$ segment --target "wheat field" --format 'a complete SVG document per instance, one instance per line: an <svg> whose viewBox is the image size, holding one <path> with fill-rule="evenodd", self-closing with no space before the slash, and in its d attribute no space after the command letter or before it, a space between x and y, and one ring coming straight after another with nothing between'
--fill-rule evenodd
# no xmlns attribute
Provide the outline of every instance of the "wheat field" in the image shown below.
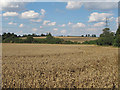
<svg viewBox="0 0 120 90"><path fill-rule="evenodd" d="M118 48L110 47L104 47L92 45L68 45L38 44L3 44L2 47L3 54L2 55L2 87L5 88L57 88L92 88L90 87L97 88L113 88L113 82L117 88L118 82Z"/></svg>

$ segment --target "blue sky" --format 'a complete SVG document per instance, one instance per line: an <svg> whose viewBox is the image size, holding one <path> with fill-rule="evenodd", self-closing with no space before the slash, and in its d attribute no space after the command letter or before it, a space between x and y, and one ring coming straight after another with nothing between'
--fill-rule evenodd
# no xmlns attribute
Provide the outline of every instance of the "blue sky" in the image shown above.
<svg viewBox="0 0 120 90"><path fill-rule="evenodd" d="M77 2L33 2L29 3L10 3L2 8L2 13L1 15L3 20L2 23L3 26L2 29L3 32L12 32L18 34L18 35L29 34L33 33L38 34L50 32L54 35L56 36L63 35L67 35L78 36L84 34L84 35L89 34L95 34L98 36L102 33L102 29L105 28L105 24L106 16L109 20L109 28L114 32L116 31L117 27L118 10L117 3L110 3L106 2L102 3L91 3L85 2L87 3ZM9 8L8 6L9 4Z"/></svg>

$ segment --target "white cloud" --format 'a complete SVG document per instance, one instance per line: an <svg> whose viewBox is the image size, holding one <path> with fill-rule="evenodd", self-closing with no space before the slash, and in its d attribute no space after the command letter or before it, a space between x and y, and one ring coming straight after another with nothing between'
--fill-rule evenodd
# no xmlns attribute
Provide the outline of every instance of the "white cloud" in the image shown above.
<svg viewBox="0 0 120 90"><path fill-rule="evenodd" d="M108 21L111 21L116 20L114 19L116 18L112 17L108 19L110 20Z"/></svg>
<svg viewBox="0 0 120 90"><path fill-rule="evenodd" d="M116 20L117 23L120 23L120 17L117 17Z"/></svg>
<svg viewBox="0 0 120 90"><path fill-rule="evenodd" d="M2 16L16 16L20 15L16 12L6 12L2 14L4 15Z"/></svg>
<svg viewBox="0 0 120 90"><path fill-rule="evenodd" d="M23 10L25 10L25 7L26 3L22 2L10 2L10 0L9 1L7 0L2 0L2 3L0 0L0 6L2 6L2 10L11 12L15 12Z"/></svg>
<svg viewBox="0 0 120 90"><path fill-rule="evenodd" d="M55 26L56 24L56 22L52 22L48 23L48 26Z"/></svg>
<svg viewBox="0 0 120 90"><path fill-rule="evenodd" d="M116 8L118 5L117 4L119 0L98 0L100 1L96 0L85 0L77 1L78 0L74 1L62 0L63 1L67 1L67 5L66 8L69 9L77 9L81 7L81 2L82 2L84 2L85 5L84 6L88 9L99 9L102 10L100 9L106 10L113 9L111 8ZM25 8L26 2L37 1L35 0L1 0L0 2L0 6L3 6L3 10L8 11L16 11L25 10Z"/></svg>
<svg viewBox="0 0 120 90"><path fill-rule="evenodd" d="M65 27L67 25L65 24L63 24L58 26L62 27Z"/></svg>
<svg viewBox="0 0 120 90"><path fill-rule="evenodd" d="M118 2L112 2L108 1L110 2L105 2L107 0L104 0L104 2L98 2L97 0L96 2L90 1L92 2L88 1L90 2L76 1L68 1L66 7L68 9L72 9L70 10L75 9L80 9L82 5L87 9L90 10L111 10L115 8L118 8ZM115 0L113 0L113 1L114 1Z"/></svg>
<svg viewBox="0 0 120 90"><path fill-rule="evenodd" d="M54 26L56 25L56 22L52 22L49 20L44 20L43 23L43 25Z"/></svg>
<svg viewBox="0 0 120 90"><path fill-rule="evenodd" d="M43 25L47 25L50 21L48 20L44 20L43 23Z"/></svg>
<svg viewBox="0 0 120 90"><path fill-rule="evenodd" d="M17 23L10 22L7 24L12 25L17 25Z"/></svg>
<svg viewBox="0 0 120 90"><path fill-rule="evenodd" d="M89 10L111 10L115 8L118 8L118 2L85 2L84 5L85 8Z"/></svg>
<svg viewBox="0 0 120 90"><path fill-rule="evenodd" d="M41 30L43 27L44 26L40 26Z"/></svg>
<svg viewBox="0 0 120 90"><path fill-rule="evenodd" d="M68 25L72 25L74 23L69 22Z"/></svg>
<svg viewBox="0 0 120 90"><path fill-rule="evenodd" d="M101 27L106 25L106 23L104 22L98 22L100 23L95 23L94 26L97 27Z"/></svg>
<svg viewBox="0 0 120 90"><path fill-rule="evenodd" d="M46 11L43 9L42 8L40 12L41 14L41 15L38 13L32 10L25 12L24 11L23 17L21 14L21 17L26 18L39 18L37 19L32 19L29 21L36 22L41 22L43 17L44 17ZM45 20L45 22L46 22L46 21Z"/></svg>
<svg viewBox="0 0 120 90"><path fill-rule="evenodd" d="M42 20L43 19L38 19L36 20L32 19L29 21L36 22L41 22Z"/></svg>
<svg viewBox="0 0 120 90"><path fill-rule="evenodd" d="M102 13L95 12L91 13L91 15L89 17L89 21L87 22L94 22L105 21L107 16L107 19L109 17L113 15L114 14L106 13Z"/></svg>
<svg viewBox="0 0 120 90"><path fill-rule="evenodd" d="M88 28L85 30L90 31L94 32L92 31L98 31L98 28L97 28L91 27L93 28Z"/></svg>
<svg viewBox="0 0 120 90"><path fill-rule="evenodd" d="M116 20L117 28L120 23L120 17L117 17Z"/></svg>
<svg viewBox="0 0 120 90"><path fill-rule="evenodd" d="M46 15L45 14L46 11L44 9L40 9L42 10L40 11L42 15Z"/></svg>
<svg viewBox="0 0 120 90"><path fill-rule="evenodd" d="M35 32L39 29L36 28L32 28L32 31Z"/></svg>
<svg viewBox="0 0 120 90"><path fill-rule="evenodd" d="M45 16L46 11L43 9L41 9L40 14L41 12L40 18L44 18Z"/></svg>
<svg viewBox="0 0 120 90"><path fill-rule="evenodd" d="M78 22L78 23L73 25L73 26L71 27L76 28L86 27L86 25L82 23Z"/></svg>
<svg viewBox="0 0 120 90"><path fill-rule="evenodd" d="M30 11L23 12L21 15L21 17L26 19L33 18L38 18L39 17L39 13L36 12L32 10L28 10Z"/></svg>
<svg viewBox="0 0 120 90"><path fill-rule="evenodd" d="M58 28L55 28L52 30L57 31L58 31Z"/></svg>
<svg viewBox="0 0 120 90"><path fill-rule="evenodd" d="M68 1L67 4L66 8L71 10L75 9L79 9L82 5L83 4L79 1Z"/></svg>
<svg viewBox="0 0 120 90"><path fill-rule="evenodd" d="M14 8L18 8L20 6L18 5L12 5L9 7Z"/></svg>
<svg viewBox="0 0 120 90"><path fill-rule="evenodd" d="M21 28L25 25L22 24L20 24L19 27Z"/></svg>
<svg viewBox="0 0 120 90"><path fill-rule="evenodd" d="M64 34L66 33L66 30L62 30L61 33Z"/></svg>

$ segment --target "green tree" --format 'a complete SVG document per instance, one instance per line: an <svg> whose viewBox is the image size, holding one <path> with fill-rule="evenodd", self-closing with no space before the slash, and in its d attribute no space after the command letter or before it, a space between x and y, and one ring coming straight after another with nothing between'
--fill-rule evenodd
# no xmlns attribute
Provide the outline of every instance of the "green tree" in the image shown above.
<svg viewBox="0 0 120 90"><path fill-rule="evenodd" d="M2 38L2 42L9 43L15 43L18 39L17 35L13 33L3 33Z"/></svg>
<svg viewBox="0 0 120 90"><path fill-rule="evenodd" d="M88 34L88 37L90 37L90 34Z"/></svg>
<svg viewBox="0 0 120 90"><path fill-rule="evenodd" d="M45 34L41 34L41 36L47 36Z"/></svg>
<svg viewBox="0 0 120 90"><path fill-rule="evenodd" d="M26 43L33 43L34 41L34 40L33 36L27 36Z"/></svg>
<svg viewBox="0 0 120 90"><path fill-rule="evenodd" d="M97 44L100 45L113 45L114 41L114 33L109 31L111 30L109 28L105 28L104 30L103 28L103 33L101 34L99 39L97 40Z"/></svg>
<svg viewBox="0 0 120 90"><path fill-rule="evenodd" d="M120 24L116 32L115 37L115 41L114 46L116 46L120 47Z"/></svg>
<svg viewBox="0 0 120 90"><path fill-rule="evenodd" d="M96 37L96 35L94 34L92 34L92 37Z"/></svg>
<svg viewBox="0 0 120 90"><path fill-rule="evenodd" d="M51 33L49 33L46 35L46 39L48 39L49 40L54 38Z"/></svg>
<svg viewBox="0 0 120 90"><path fill-rule="evenodd" d="M84 35L81 35L81 37L84 37Z"/></svg>

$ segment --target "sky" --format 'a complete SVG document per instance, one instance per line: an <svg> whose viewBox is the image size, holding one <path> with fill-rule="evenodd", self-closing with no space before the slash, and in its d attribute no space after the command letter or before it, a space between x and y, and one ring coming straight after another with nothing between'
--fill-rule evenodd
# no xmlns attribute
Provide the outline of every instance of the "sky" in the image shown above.
<svg viewBox="0 0 120 90"><path fill-rule="evenodd" d="M30 34L34 33L37 34L47 33L49 32L53 34L55 36L65 35L66 36L68 35L73 36L77 36L89 34L96 34L98 37L102 32L102 28L103 30L106 26L106 18L108 18L108 26L112 32L115 32L117 30L118 24L118 3L116 2L91 2L70 1L66 2L22 2L12 2L5 4L2 5L2 10L1 8L2 13L0 13L0 15L2 18L2 32L7 32L16 33L17 35Z"/></svg>

